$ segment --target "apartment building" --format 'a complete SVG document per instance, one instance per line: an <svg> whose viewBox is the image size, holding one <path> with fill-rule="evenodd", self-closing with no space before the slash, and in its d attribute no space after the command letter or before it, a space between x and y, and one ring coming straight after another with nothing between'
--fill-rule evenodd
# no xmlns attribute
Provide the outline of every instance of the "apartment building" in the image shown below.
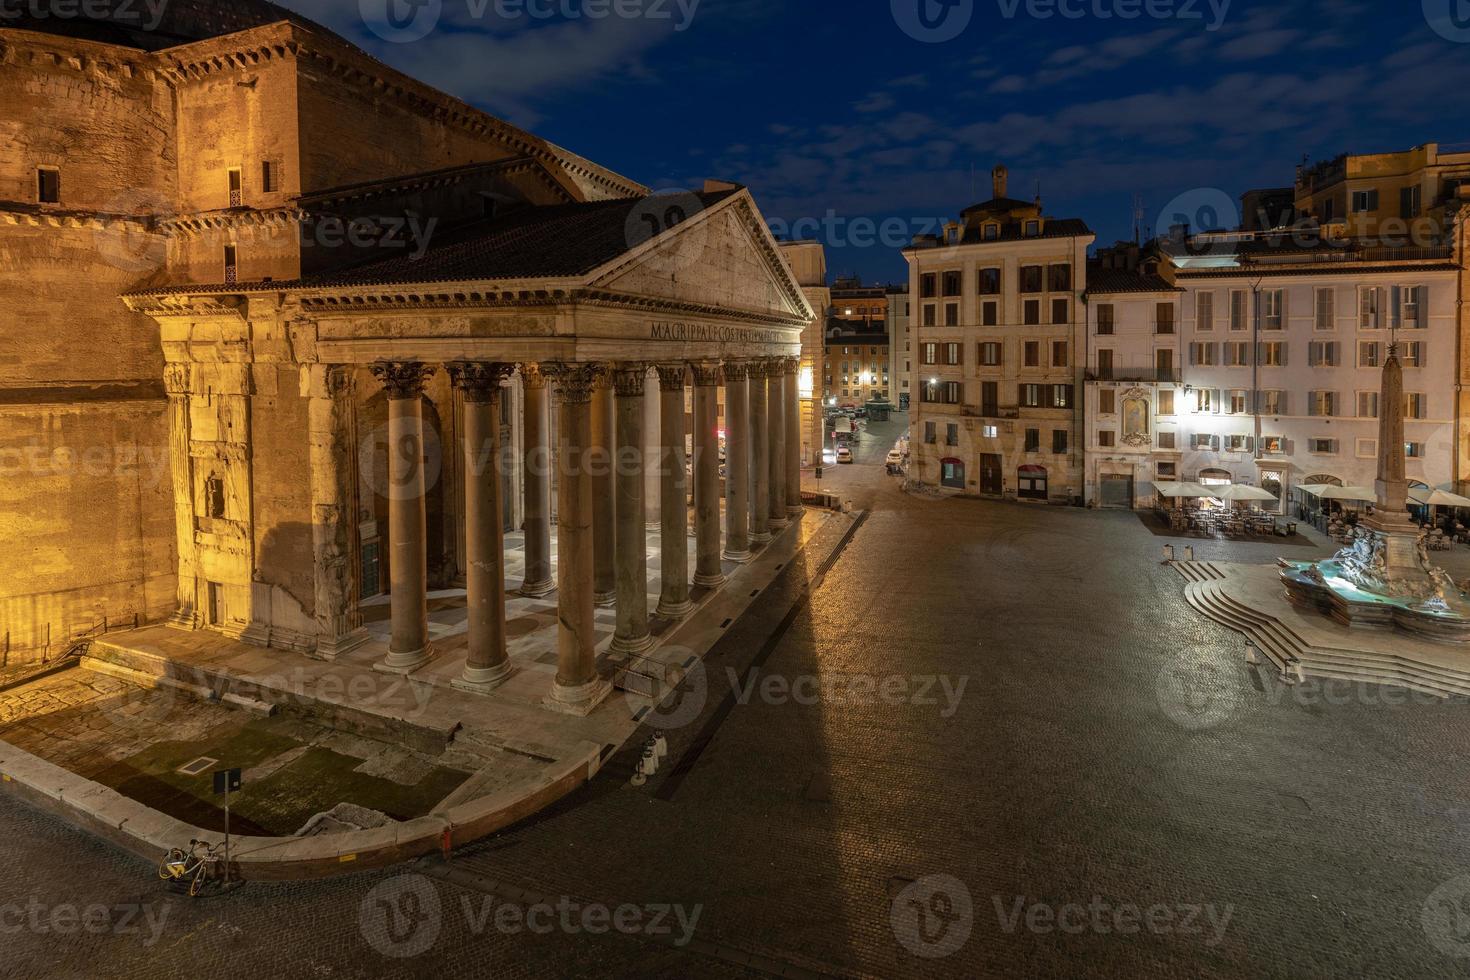
<svg viewBox="0 0 1470 980"><path fill-rule="evenodd" d="M1181 287L1175 284L1175 266L1165 257L1134 244L1122 243L1100 252L1087 271L1086 373L1083 406L1086 417L1086 502L1092 506L1130 508L1154 503L1153 481L1179 479L1186 436L1181 418L1189 406L1182 390L1180 322Z"/></svg>
<svg viewBox="0 0 1470 980"><path fill-rule="evenodd" d="M1457 256L1451 244L1390 249L1367 243L1330 239L1304 240L1301 229L1294 233L1244 233L1194 236L1175 260L1177 284L1183 289L1181 349L1184 355L1181 419L1185 453L1182 480L1257 484L1279 495L1284 509L1292 488L1309 482L1372 486L1377 472L1381 374L1390 344L1397 342L1405 369L1408 476L1426 487L1455 485L1457 382L1460 336Z"/></svg>
<svg viewBox="0 0 1470 980"><path fill-rule="evenodd" d="M887 332L890 343L890 371L893 382L893 400L899 410L904 411L909 409L913 394L914 364L910 320L911 301L906 286L891 285L884 288L888 295Z"/></svg>
<svg viewBox="0 0 1470 980"><path fill-rule="evenodd" d="M993 198L968 208L939 235L920 236L902 252L909 264L916 399L910 401L911 478L949 492L1061 503L1081 499L1084 486L1083 414L1080 402L1086 318L1083 309L1087 253L1095 237L1082 220L1046 216L1040 200L1028 202L1007 197L1007 171L1002 165L993 171Z"/></svg>
<svg viewBox="0 0 1470 980"><path fill-rule="evenodd" d="M1434 247L1446 243L1459 206L1470 198L1470 143L1449 149L1437 143L1427 143L1408 150L1373 154L1344 154L1311 166L1298 167L1295 189L1296 215L1313 220L1329 238L1373 239L1381 245Z"/></svg>
<svg viewBox="0 0 1470 980"><path fill-rule="evenodd" d="M826 399L829 406L857 408L875 400L891 402L890 343L884 319L862 321L834 318L828 319L825 360L827 370Z"/></svg>

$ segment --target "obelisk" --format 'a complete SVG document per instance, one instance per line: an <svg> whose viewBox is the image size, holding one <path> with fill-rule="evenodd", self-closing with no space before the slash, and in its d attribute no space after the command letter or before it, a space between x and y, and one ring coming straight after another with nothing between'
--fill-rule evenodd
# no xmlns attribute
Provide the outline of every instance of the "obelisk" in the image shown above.
<svg viewBox="0 0 1470 980"><path fill-rule="evenodd" d="M1380 402L1379 455L1378 475L1375 486L1377 498L1374 514L1362 523L1377 539L1375 552L1384 564L1376 573L1392 595L1423 589L1432 584L1429 572L1421 560L1418 548L1420 530L1407 511L1408 490L1406 467L1403 373L1396 338L1390 345L1383 373Z"/></svg>

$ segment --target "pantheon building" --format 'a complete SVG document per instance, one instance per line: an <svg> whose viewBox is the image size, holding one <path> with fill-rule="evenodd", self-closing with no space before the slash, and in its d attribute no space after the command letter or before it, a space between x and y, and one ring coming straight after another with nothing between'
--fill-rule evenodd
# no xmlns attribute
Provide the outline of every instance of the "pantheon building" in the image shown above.
<svg viewBox="0 0 1470 980"><path fill-rule="evenodd" d="M649 646L651 616L685 616L693 591L721 584L721 559L741 561L800 515L800 467L814 409L801 339L816 315L748 190L726 183L660 194L390 69L325 29L269 3L173 1L158 29L142 30L118 4L110 19L7 20L0 28L0 298L6 322L0 358L0 548L0 611L9 659L32 657L99 623L162 621L329 660L364 641L362 602L389 594L392 637L379 668L409 673L431 656L427 594L437 588L467 591L468 654L460 686L488 691L507 674L504 591L557 598L559 659L547 703L579 713L604 693L594 662L593 614L597 604L617 606L616 649L635 655ZM506 582L505 533L524 533L525 573ZM646 593L646 544L662 548L658 604Z"/></svg>

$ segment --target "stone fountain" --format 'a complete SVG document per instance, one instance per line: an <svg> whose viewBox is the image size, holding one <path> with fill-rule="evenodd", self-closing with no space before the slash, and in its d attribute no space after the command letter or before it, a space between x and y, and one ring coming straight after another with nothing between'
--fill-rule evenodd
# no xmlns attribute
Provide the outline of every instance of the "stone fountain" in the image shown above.
<svg viewBox="0 0 1470 980"><path fill-rule="evenodd" d="M1470 598L1445 571L1431 564L1426 533L1414 524L1407 511L1408 485L1406 478L1403 373L1395 339L1383 370L1376 507L1373 514L1360 523L1355 540L1331 559L1317 562L1281 561L1281 577L1294 604L1314 606L1351 628L1396 629L1441 642L1470 645Z"/></svg>

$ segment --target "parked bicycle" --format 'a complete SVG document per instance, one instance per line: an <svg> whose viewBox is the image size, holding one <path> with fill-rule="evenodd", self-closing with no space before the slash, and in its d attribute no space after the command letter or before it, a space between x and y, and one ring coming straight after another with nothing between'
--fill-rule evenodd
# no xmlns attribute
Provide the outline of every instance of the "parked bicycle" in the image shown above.
<svg viewBox="0 0 1470 980"><path fill-rule="evenodd" d="M158 869L160 879L187 885L189 896L196 897L224 889L230 884L223 843L212 845L205 841L191 839L188 851L174 847L165 856Z"/></svg>

